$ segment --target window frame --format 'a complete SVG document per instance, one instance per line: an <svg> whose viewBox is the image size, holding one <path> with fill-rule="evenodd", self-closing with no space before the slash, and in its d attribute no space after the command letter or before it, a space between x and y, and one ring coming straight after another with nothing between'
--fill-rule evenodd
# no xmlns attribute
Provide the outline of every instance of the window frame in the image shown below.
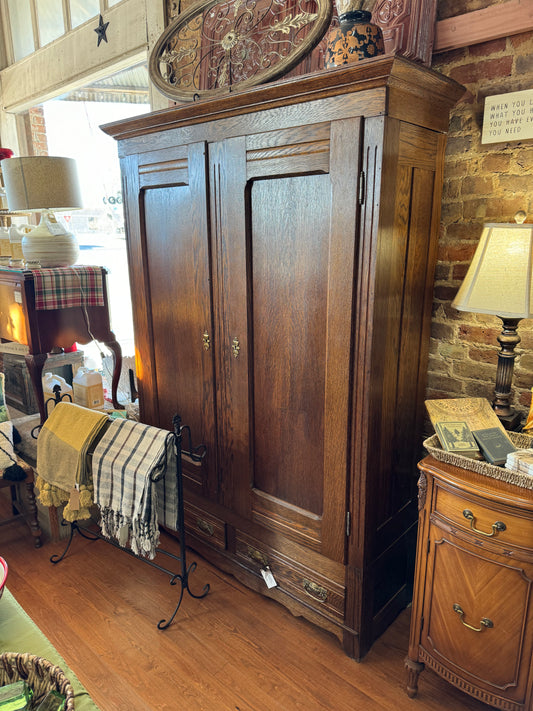
<svg viewBox="0 0 533 711"><path fill-rule="evenodd" d="M4 41L4 49L5 55L0 57L0 67L12 64L16 62L14 54L13 40L10 26L8 0L0 0L0 13L1 31ZM32 23L32 31L34 43L34 53L48 46L48 44L42 45L39 30L37 4L37 0L29 0ZM73 28L71 19L70 0L62 0L64 24L64 32L56 39L59 39L72 32L76 31L81 27L89 22L93 22L95 18L91 18L84 23ZM117 3L113 5L109 5L109 0L99 0L99 14L103 15L119 7L123 3L129 2L127 0L121 0ZM24 57L16 61L23 61Z"/></svg>

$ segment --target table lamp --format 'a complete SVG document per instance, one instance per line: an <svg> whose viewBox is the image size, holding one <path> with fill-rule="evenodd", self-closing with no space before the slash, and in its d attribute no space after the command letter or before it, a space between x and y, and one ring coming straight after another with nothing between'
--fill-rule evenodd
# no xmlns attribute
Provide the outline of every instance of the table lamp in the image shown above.
<svg viewBox="0 0 533 711"><path fill-rule="evenodd" d="M79 249L76 237L56 221L53 211L68 211L83 207L75 160L70 158L50 156L29 156L25 157L13 157L2 161L2 169L9 211L41 212L40 224L23 237L22 246L25 260L39 263L41 267L66 267L75 263L79 253Z"/></svg>
<svg viewBox="0 0 533 711"><path fill-rule="evenodd" d="M516 345L521 341L516 330L521 319L533 317L532 269L533 265L533 224L523 224L526 216L521 210L515 217L517 224L485 224L479 243L465 278L451 305L458 310L499 316L503 323L503 330L498 338L501 348L498 355L493 407L505 429L514 429L520 422L520 414L510 407L510 397Z"/></svg>

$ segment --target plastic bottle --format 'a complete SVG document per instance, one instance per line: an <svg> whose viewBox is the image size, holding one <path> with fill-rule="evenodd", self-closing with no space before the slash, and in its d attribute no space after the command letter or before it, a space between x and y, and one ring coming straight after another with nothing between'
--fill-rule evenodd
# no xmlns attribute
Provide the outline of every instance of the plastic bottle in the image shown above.
<svg viewBox="0 0 533 711"><path fill-rule="evenodd" d="M76 404L93 409L103 409L104 405L104 397L102 377L101 373L95 370L91 370L85 367L80 367L77 371L73 379L73 397Z"/></svg>
<svg viewBox="0 0 533 711"><path fill-rule="evenodd" d="M55 385L59 385L61 389L61 395L68 394L72 396L72 387L68 384L64 378L51 372L47 372L42 377L42 384L45 403L47 399L55 397L53 390Z"/></svg>

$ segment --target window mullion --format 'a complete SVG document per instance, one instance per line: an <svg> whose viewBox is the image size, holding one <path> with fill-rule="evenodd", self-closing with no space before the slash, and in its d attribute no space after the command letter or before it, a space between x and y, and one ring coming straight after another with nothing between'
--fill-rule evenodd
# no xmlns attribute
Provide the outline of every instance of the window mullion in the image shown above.
<svg viewBox="0 0 533 711"><path fill-rule="evenodd" d="M4 55L0 56L0 60L7 66L14 62L14 51L9 14L9 10L7 4L7 0L0 0L0 21L2 30L1 34L4 40Z"/></svg>
<svg viewBox="0 0 533 711"><path fill-rule="evenodd" d="M72 29L71 16L70 8L70 4L69 0L63 0L63 13L65 29L65 33L70 31Z"/></svg>
<svg viewBox="0 0 533 711"><path fill-rule="evenodd" d="M30 5L32 21L32 26L34 41L34 45L36 50L41 47L40 37L36 4L36 0L31 0Z"/></svg>

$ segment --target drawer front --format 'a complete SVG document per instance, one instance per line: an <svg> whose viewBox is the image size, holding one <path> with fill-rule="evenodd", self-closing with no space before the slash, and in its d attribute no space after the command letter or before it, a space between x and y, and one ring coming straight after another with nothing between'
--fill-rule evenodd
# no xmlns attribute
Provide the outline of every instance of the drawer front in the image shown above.
<svg viewBox="0 0 533 711"><path fill-rule="evenodd" d="M453 536L443 536L440 528L432 527L429 560L430 573L426 592L423 617L422 646L443 668L447 668L479 688L518 701L522 701L526 693L528 672L532 661L533 615L533 565L526 566L497 556L484 555L483 549L463 543Z"/></svg>
<svg viewBox="0 0 533 711"><path fill-rule="evenodd" d="M531 549L533 538L533 519L524 517L502 507L492 506L487 501L468 499L437 485L434 511L443 518L467 531L473 532L476 536L476 541L489 540Z"/></svg>
<svg viewBox="0 0 533 711"><path fill-rule="evenodd" d="M224 521L204 511L189 503L184 503L184 520L186 532L204 541L213 547L224 550L226 547L226 525Z"/></svg>
<svg viewBox="0 0 533 711"><path fill-rule="evenodd" d="M267 546L245 534L237 531L236 536L236 556L260 576L261 570L268 567L272 573L279 588L305 604L340 622L344 621L345 597L345 588L343 583L329 579L306 566Z"/></svg>

